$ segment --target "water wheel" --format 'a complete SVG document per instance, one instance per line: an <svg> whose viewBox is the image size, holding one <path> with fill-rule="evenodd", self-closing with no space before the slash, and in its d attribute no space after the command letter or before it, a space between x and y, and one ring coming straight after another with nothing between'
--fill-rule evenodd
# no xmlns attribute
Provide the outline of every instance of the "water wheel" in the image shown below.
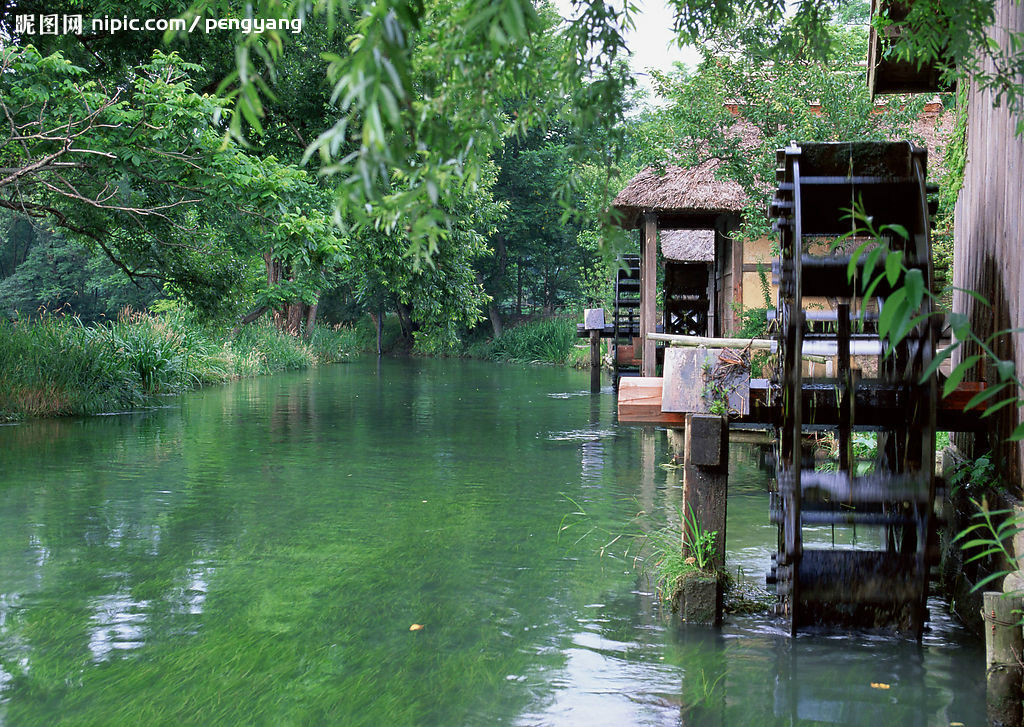
<svg viewBox="0 0 1024 727"><path fill-rule="evenodd" d="M777 153L777 193L771 209L780 238L780 257L775 272L778 285L778 363L772 389L777 421L776 486L771 499L771 518L779 527L778 547L769 581L776 582L779 612L789 618L793 632L803 626L822 624L888 627L920 637L927 613L928 576L935 554L935 377L921 379L935 352L936 332L930 317L918 323L893 350L885 352L876 324L891 295L903 285L903 272L892 286L885 280L866 299L863 294L864 258L860 260L854 280L849 277L852 244L835 242L855 225L849 211L858 203L876 226L901 225L909 234L886 237L890 250L901 250L906 269L918 269L929 287L932 280L928 206L925 185L926 151L905 143L795 143ZM807 442L812 435L830 443L831 455L818 464ZM877 443L877 456L868 463L855 456L854 443ZM819 356L828 364L807 364L808 356ZM822 532L831 530L832 542L822 542ZM855 537L835 539L837 529Z"/></svg>

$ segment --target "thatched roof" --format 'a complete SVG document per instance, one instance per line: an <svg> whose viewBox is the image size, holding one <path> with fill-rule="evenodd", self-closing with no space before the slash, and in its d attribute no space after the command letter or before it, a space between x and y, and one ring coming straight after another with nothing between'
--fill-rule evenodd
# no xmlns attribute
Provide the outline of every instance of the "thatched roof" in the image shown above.
<svg viewBox="0 0 1024 727"><path fill-rule="evenodd" d="M681 262L713 262L715 250L715 235L714 230L704 229L675 229L659 231L661 248L664 257L669 260Z"/></svg>
<svg viewBox="0 0 1024 727"><path fill-rule="evenodd" d="M637 174L615 198L612 205L626 216L628 225L632 225L637 215L644 212L706 215L710 213L741 212L746 201L746 196L741 186L735 181L720 179L715 175L721 163L718 159L709 159L695 167L687 169L676 166L667 166L663 174L650 167Z"/></svg>
<svg viewBox="0 0 1024 727"><path fill-rule="evenodd" d="M623 227L633 227L638 224L640 215L645 212L672 216L677 222L683 217L683 227L691 226L685 218L690 218L701 227L714 215L742 212L749 198L737 182L718 175L722 162L716 158L710 158L689 169L669 164L663 171L650 167L638 173L614 199L613 207L624 215ZM929 177L936 180L944 170L943 160L952 128L953 114L944 111L939 103L929 103L913 124L912 135L916 143L924 143L928 150ZM760 142L761 136L757 128L742 118L738 118L725 133L727 137L735 138L743 150L754 151ZM774 185L763 192L766 203L774 189ZM907 138L904 133L893 137Z"/></svg>

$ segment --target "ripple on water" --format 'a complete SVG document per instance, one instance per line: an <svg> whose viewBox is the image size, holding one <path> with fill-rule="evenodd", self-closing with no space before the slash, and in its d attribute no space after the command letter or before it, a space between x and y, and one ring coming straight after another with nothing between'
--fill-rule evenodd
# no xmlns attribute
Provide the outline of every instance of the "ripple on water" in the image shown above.
<svg viewBox="0 0 1024 727"><path fill-rule="evenodd" d="M550 441L561 441L584 442L595 441L616 436L616 431L609 429L586 428L543 433L537 436Z"/></svg>

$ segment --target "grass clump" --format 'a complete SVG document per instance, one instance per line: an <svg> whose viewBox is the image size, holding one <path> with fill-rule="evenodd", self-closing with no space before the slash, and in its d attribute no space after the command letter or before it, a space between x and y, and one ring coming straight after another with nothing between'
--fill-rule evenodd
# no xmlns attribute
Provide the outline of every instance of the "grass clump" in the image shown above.
<svg viewBox="0 0 1024 727"><path fill-rule="evenodd" d="M489 358L498 361L563 364L567 363L576 343L576 323L570 318L553 318L530 322L508 329L491 344Z"/></svg>
<svg viewBox="0 0 1024 727"><path fill-rule="evenodd" d="M716 569L714 562L716 548L717 532L705 530L692 510L684 516L680 507L678 511L679 523L671 523L647 536L653 562L653 574L658 598L663 603L667 603L673 612L679 612L685 583L691 579L716 579L724 585L729 581L727 574Z"/></svg>
<svg viewBox="0 0 1024 727"><path fill-rule="evenodd" d="M176 393L207 384L342 361L365 349L363 332L343 327L317 327L309 342L279 331L267 320L244 328L231 340L225 328L199 324L180 312L171 311L158 315L124 309L116 321L85 327L77 318L49 316L15 322L0 320L0 422L24 418L91 414L129 409L152 403L154 397Z"/></svg>
<svg viewBox="0 0 1024 727"><path fill-rule="evenodd" d="M29 324L0 321L0 412L6 420L24 416L51 416L120 409L140 404L146 399L141 383L127 359L117 355L110 339L82 326L76 319L48 318L36 323Z"/></svg>
<svg viewBox="0 0 1024 727"><path fill-rule="evenodd" d="M315 366L316 360L312 347L300 339L277 330L269 321L261 321L242 328L231 343L234 366L234 374L239 377L255 376L282 371L299 370Z"/></svg>

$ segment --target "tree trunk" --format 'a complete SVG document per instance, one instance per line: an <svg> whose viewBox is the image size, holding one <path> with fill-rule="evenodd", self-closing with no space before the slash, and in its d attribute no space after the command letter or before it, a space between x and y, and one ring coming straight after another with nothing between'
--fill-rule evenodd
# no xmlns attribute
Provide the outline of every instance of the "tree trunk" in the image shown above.
<svg viewBox="0 0 1024 727"><path fill-rule="evenodd" d="M503 332L503 327L499 309L498 308L493 299L488 302L488 313L493 332L495 338L499 338Z"/></svg>
<svg viewBox="0 0 1024 727"><path fill-rule="evenodd" d="M403 336L408 341L412 341L415 327L411 317L411 309L399 301L396 305L396 309L399 319Z"/></svg>
<svg viewBox="0 0 1024 727"><path fill-rule="evenodd" d="M381 316L371 312L369 315L373 324L376 337L376 351L379 357L382 355L382 329L383 321Z"/></svg>
<svg viewBox="0 0 1024 727"><path fill-rule="evenodd" d="M267 275L268 287L272 287L280 282L282 275L282 267L280 261L273 259L273 250L267 252L263 255ZM273 316L274 326L279 330L286 330L286 324L287 318L280 310L274 309Z"/></svg>
<svg viewBox="0 0 1024 727"><path fill-rule="evenodd" d="M517 263L517 301L516 308L517 316L521 318L523 314L523 294L522 271L522 263L520 259Z"/></svg>
<svg viewBox="0 0 1024 727"><path fill-rule="evenodd" d="M239 320L233 328L231 334L232 336L236 336L241 327L254 321L260 317L269 310L269 306L260 306L249 313Z"/></svg>
<svg viewBox="0 0 1024 727"><path fill-rule="evenodd" d="M305 326L303 336L307 342L311 340L313 334L318 306L315 302L314 304L306 306L306 315Z"/></svg>
<svg viewBox="0 0 1024 727"><path fill-rule="evenodd" d="M295 302L287 305L286 310L286 332L294 336L299 336L301 332L302 321L305 315L307 306L301 302Z"/></svg>
<svg viewBox="0 0 1024 727"><path fill-rule="evenodd" d="M487 306L489 318L492 326L494 337L497 338L501 336L503 328L499 309L496 303L496 295L489 294L490 299ZM486 288L481 274L477 271L476 280L481 287L486 292Z"/></svg>

